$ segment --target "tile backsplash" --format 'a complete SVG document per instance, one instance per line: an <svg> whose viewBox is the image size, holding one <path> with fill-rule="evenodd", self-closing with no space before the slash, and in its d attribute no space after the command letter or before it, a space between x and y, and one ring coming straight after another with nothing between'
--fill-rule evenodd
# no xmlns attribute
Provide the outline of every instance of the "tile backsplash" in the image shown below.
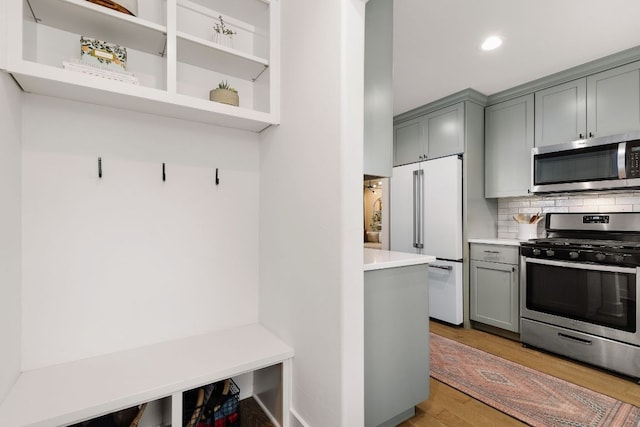
<svg viewBox="0 0 640 427"><path fill-rule="evenodd" d="M498 199L498 238L515 239L518 234L518 225L512 217L520 213L524 214L528 217L537 213L560 212L592 212L596 213L607 212L640 212L640 191L615 191L617 192L577 193L555 195L533 196ZM538 222L538 236L543 237L545 230L545 220Z"/></svg>

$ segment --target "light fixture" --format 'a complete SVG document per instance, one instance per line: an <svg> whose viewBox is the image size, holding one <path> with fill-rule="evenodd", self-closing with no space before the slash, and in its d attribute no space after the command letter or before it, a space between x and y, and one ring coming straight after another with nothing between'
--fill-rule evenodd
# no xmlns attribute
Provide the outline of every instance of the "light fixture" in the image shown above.
<svg viewBox="0 0 640 427"><path fill-rule="evenodd" d="M502 43L502 39L499 37L494 35L494 36L487 37L481 46L481 49L487 51L493 50L499 47Z"/></svg>
<svg viewBox="0 0 640 427"><path fill-rule="evenodd" d="M372 191L373 194L377 194L375 192L376 187L377 189L377 184L373 183L372 185L372 181L367 181L365 188L371 191Z"/></svg>

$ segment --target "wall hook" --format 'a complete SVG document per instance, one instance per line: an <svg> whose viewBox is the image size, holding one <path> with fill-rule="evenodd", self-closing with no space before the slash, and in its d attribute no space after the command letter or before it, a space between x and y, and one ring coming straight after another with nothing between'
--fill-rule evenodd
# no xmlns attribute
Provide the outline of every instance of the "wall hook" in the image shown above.
<svg viewBox="0 0 640 427"><path fill-rule="evenodd" d="M101 157L98 157L98 174L99 178L102 178L102 162Z"/></svg>
<svg viewBox="0 0 640 427"><path fill-rule="evenodd" d="M165 181L166 181L166 174L165 167L165 163L162 163L162 180Z"/></svg>
<svg viewBox="0 0 640 427"><path fill-rule="evenodd" d="M218 168L216 168L215 177L215 184L218 185L219 185L219 181Z"/></svg>

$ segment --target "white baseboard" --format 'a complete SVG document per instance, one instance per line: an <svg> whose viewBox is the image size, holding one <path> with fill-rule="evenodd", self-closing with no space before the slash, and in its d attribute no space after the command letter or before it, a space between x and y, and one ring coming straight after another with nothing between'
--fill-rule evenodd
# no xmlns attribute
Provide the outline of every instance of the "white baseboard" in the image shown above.
<svg viewBox="0 0 640 427"><path fill-rule="evenodd" d="M263 411L268 417L273 424L278 427L281 427L280 423L276 420L272 413L267 408L257 395L254 394L253 396L255 400L262 409Z"/></svg>
<svg viewBox="0 0 640 427"><path fill-rule="evenodd" d="M290 407L290 411L292 423L292 427L311 427L299 414L295 409L291 408Z"/></svg>

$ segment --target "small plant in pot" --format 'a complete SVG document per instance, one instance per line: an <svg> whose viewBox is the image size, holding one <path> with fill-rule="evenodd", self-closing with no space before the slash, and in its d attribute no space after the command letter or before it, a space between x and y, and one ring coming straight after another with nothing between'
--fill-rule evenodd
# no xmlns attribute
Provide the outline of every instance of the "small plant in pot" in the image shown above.
<svg viewBox="0 0 640 427"><path fill-rule="evenodd" d="M210 100L213 101L231 105L235 106L239 106L239 98L237 90L230 86L227 81L221 81L218 85L218 87L210 91Z"/></svg>
<svg viewBox="0 0 640 427"><path fill-rule="evenodd" d="M215 23L213 27L214 31L214 36L213 40L214 42L228 47L232 47L232 36L237 33L227 27L221 15L218 17L219 23Z"/></svg>

